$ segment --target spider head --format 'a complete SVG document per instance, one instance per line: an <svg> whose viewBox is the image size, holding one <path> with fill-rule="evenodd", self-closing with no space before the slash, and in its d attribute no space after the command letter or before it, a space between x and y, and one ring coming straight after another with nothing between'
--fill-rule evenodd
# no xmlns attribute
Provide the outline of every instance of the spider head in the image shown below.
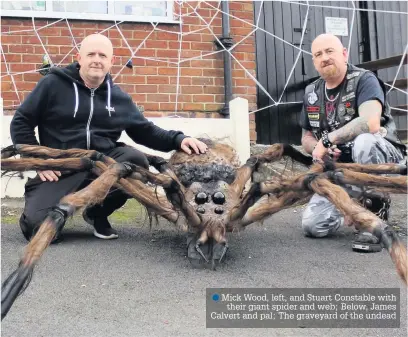
<svg viewBox="0 0 408 337"><path fill-rule="evenodd" d="M236 152L231 146L206 139L200 139L208 145L209 150L206 154L190 156L182 152L176 152L172 157L170 162L179 180L185 188L185 200L194 208L201 220L201 228L190 228L188 243L188 256L191 262L196 265L209 264L213 269L218 262L223 262L228 245L226 235L230 212L240 199L231 192L231 185L236 177L237 169L240 163Z"/></svg>

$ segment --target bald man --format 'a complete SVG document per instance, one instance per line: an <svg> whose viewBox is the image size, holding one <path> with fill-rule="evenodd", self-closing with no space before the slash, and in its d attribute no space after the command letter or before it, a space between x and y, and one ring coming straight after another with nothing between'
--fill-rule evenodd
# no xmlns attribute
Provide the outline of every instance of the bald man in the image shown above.
<svg viewBox="0 0 408 337"><path fill-rule="evenodd" d="M147 120L138 110L131 97L114 84L109 73L115 60L111 41L105 36L93 33L82 41L76 62L64 68L52 67L49 74L40 80L35 88L16 111L10 128L13 144L27 144L38 145L34 130L38 126L40 145L60 149L80 148L99 151L119 162L131 162L147 169L149 165L144 154L117 141L124 130L133 141L153 149L166 152L180 149L190 154L206 153L207 146L199 140L185 136L182 132L163 130ZM51 209L65 196L87 186L95 177L87 172L79 172L39 171L36 177L28 181L25 187L25 208L20 220L20 227L27 241L33 236ZM118 237L117 232L111 227L108 218L114 211L124 205L129 196L119 190L113 190L102 204L86 209L83 214L85 221L94 226L94 236L103 239L113 239ZM60 231L53 242L59 242L61 238Z"/></svg>
<svg viewBox="0 0 408 337"><path fill-rule="evenodd" d="M321 34L313 42L311 48L314 65L321 77L306 88L300 122L303 131L302 138L302 145L306 152L313 156L314 161L321 162L329 155L336 161L366 164L395 163L401 161L406 153L406 149L397 136L395 124L391 116L389 107L386 101L386 92L384 84L372 72L347 64L348 53L337 36L329 34ZM315 237L324 237L335 232L345 221L339 211L325 198L316 194L312 198L303 214L302 225L305 235ZM366 191L349 191L352 195L360 200L362 204L387 221L390 204L389 195L384 194L380 196L371 194ZM376 237L366 232L358 232L352 244L352 248L357 251L374 252L382 249Z"/></svg>

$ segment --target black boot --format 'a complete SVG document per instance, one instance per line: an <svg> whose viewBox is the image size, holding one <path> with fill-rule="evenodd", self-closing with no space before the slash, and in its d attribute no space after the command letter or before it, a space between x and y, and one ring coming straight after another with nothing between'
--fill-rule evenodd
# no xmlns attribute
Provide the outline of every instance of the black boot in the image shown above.
<svg viewBox="0 0 408 337"><path fill-rule="evenodd" d="M391 200L389 193L385 193L370 191L364 191L359 201L364 207L376 215L386 223L389 219L389 214L390 210Z"/></svg>
<svg viewBox="0 0 408 337"><path fill-rule="evenodd" d="M387 222L389 218L389 214L391 201L389 193L383 193L371 191L363 191L362 195L359 199L359 202L367 209L376 215L385 222ZM382 246L378 238L372 234L368 232L357 232L352 243L352 250L360 252L378 252L382 250Z"/></svg>

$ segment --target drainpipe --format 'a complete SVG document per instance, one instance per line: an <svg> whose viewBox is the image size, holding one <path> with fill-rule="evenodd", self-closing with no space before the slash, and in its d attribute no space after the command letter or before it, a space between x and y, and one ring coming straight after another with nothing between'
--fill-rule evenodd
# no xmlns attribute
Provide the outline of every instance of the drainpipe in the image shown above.
<svg viewBox="0 0 408 337"><path fill-rule="evenodd" d="M231 61L231 57L228 51L223 51L224 65L224 84L225 100L225 104L223 108L218 112L225 117L229 117L229 103L232 99L232 80ZM222 19L222 37L219 39L224 47L228 50L234 44L233 40L230 36L229 9L229 1L221 1ZM223 49L221 45L216 40L215 43L219 49Z"/></svg>

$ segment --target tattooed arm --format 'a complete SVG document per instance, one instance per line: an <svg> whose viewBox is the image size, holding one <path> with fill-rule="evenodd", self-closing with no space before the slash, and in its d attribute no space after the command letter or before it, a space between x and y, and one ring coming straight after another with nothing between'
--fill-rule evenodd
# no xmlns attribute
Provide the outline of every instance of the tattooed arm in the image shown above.
<svg viewBox="0 0 408 337"><path fill-rule="evenodd" d="M351 141L359 135L365 133L375 133L379 131L380 126L380 122L382 110L382 106L380 102L376 100L372 100L362 103L359 107L359 116L342 127L328 134L330 141L334 144L343 144L349 141Z"/></svg>
<svg viewBox="0 0 408 337"><path fill-rule="evenodd" d="M363 103L359 106L359 116L342 127L328 134L329 139L334 145L343 144L354 139L359 135L365 133L377 133L380 127L380 121L382 109L382 106L380 102L376 100L370 100ZM321 140L317 144L312 153L313 159L322 160L330 151L324 147ZM339 151L337 150L335 156L339 156Z"/></svg>

